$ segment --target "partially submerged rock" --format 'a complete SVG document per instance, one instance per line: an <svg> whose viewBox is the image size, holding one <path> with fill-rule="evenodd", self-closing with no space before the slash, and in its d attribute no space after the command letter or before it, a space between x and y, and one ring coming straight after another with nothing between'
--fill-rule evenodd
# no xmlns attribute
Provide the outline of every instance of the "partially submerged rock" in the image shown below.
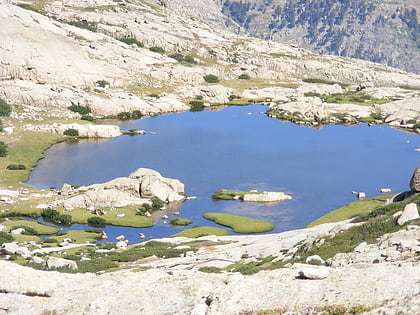
<svg viewBox="0 0 420 315"><path fill-rule="evenodd" d="M184 191L184 184L178 180L163 177L159 172L149 169L141 168L130 174L128 178L117 178L105 183L84 187L85 192L73 197L67 199L63 202L63 206L67 209L76 208L101 207L121 207L131 205L139 205L145 203L150 203L150 199L157 198L165 202L175 202L185 200Z"/></svg>
<svg viewBox="0 0 420 315"><path fill-rule="evenodd" d="M254 193L246 194L243 197L243 201L248 202L275 202L292 199L292 197L282 192L263 192L258 194Z"/></svg>

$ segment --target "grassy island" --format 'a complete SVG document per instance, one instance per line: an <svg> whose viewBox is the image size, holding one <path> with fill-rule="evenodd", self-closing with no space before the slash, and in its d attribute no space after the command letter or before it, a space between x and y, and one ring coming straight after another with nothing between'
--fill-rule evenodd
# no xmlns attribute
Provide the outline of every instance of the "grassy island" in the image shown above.
<svg viewBox="0 0 420 315"><path fill-rule="evenodd" d="M180 232L171 236L172 237L180 237L197 238L203 236L213 235L220 236L230 235L230 233L224 229L215 227L193 227L195 228L188 229Z"/></svg>
<svg viewBox="0 0 420 315"><path fill-rule="evenodd" d="M239 191L223 190L219 190L212 195L212 198L218 200L243 200L245 194L262 194L262 192L248 191Z"/></svg>
<svg viewBox="0 0 420 315"><path fill-rule="evenodd" d="M253 219L245 217L227 214L221 213L208 213L204 214L205 218L213 221L221 225L226 226L232 228L234 232L241 233L258 233L267 232L273 230L275 226L272 223L260 220Z"/></svg>

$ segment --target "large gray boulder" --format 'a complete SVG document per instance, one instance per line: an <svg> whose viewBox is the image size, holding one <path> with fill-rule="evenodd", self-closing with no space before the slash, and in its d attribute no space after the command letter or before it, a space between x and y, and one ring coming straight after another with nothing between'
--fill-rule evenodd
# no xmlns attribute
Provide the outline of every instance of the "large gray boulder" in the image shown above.
<svg viewBox="0 0 420 315"><path fill-rule="evenodd" d="M67 209L77 208L98 207L122 207L130 205L139 205L145 203L149 203L151 198L158 198L165 202L173 202L185 200L184 191L184 185L179 180L162 177L159 172L149 169L141 168L130 174L128 178L117 178L105 183L91 185L84 188L85 192L67 199L63 202L63 206Z"/></svg>
<svg viewBox="0 0 420 315"><path fill-rule="evenodd" d="M411 191L416 193L420 192L420 166L418 167L417 167L413 174L413 175L410 181L410 187Z"/></svg>
<svg viewBox="0 0 420 315"><path fill-rule="evenodd" d="M285 200L289 200L293 198L292 197L283 193L284 192L263 192L259 194L252 193L248 194L244 194L243 199L244 202L277 202Z"/></svg>

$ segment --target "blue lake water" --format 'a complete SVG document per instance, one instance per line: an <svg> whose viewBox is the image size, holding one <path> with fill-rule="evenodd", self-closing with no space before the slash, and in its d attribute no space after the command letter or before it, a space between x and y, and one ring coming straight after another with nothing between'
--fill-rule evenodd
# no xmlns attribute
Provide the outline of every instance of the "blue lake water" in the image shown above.
<svg viewBox="0 0 420 315"><path fill-rule="evenodd" d="M330 211L356 199L350 191L364 191L368 197L379 195L379 188L391 188L393 192L408 190L409 180L415 168L420 165L420 153L414 150L420 147L420 136L381 125L369 127L365 124L350 126L326 126L321 129L314 129L268 118L264 113L267 107L260 105L251 105L244 107L229 107L219 111L186 112L166 115L119 123L122 129L141 129L157 133L138 136L123 136L109 140L91 141L80 141L76 143L60 143L47 150L45 157L32 172L28 185L39 188L61 187L64 183L86 185L103 182L119 177L126 176L139 167L156 169L165 177L177 178L184 183L188 195L199 197L172 208L182 213L180 217L192 219L194 226L217 226L212 222L203 219L202 215L207 212L221 212L245 216L269 221L276 225L274 232L302 228L315 219ZM293 196L293 200L268 205L235 201L215 201L211 199L212 192L222 189L283 191ZM145 229L133 229L118 227L107 227L106 231L112 237L117 234L134 235L141 231L150 237L161 237L171 235L183 229L171 227L161 219L157 219L156 226Z"/></svg>

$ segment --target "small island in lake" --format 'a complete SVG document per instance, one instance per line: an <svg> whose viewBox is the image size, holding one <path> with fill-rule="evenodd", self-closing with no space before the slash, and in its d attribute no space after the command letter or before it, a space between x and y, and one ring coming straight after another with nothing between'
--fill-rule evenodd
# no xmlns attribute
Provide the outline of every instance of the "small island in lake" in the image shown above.
<svg viewBox="0 0 420 315"><path fill-rule="evenodd" d="M278 202L292 199L292 197L282 192L266 192L268 191L260 192L254 190L248 191L250 192L244 191L219 190L212 195L212 198L218 200L241 200L245 202Z"/></svg>

